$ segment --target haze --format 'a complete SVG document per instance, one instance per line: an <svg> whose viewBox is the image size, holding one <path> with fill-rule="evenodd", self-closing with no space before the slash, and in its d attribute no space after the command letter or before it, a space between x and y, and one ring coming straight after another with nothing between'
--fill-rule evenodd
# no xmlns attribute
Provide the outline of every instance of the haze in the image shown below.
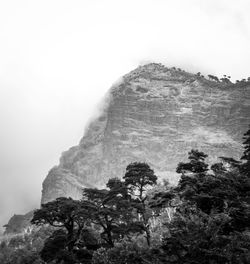
<svg viewBox="0 0 250 264"><path fill-rule="evenodd" d="M250 2L246 0L188 0L125 0L47 1L39 1L5 1L1 0L0 5L0 172L0 225L5 224L14 213L19 214L39 206L42 182L50 168L58 163L61 152L78 143L83 134L86 123L93 115L97 106L109 88L119 77L146 62L160 62L170 67L175 66L189 71L220 76L224 74L231 75L234 80L250 77Z"/></svg>

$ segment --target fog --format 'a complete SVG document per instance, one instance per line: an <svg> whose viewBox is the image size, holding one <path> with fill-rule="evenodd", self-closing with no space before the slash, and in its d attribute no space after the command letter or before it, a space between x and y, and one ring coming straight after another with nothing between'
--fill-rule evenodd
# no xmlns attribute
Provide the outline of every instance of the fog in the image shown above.
<svg viewBox="0 0 250 264"><path fill-rule="evenodd" d="M50 168L58 163L61 152L78 143L82 136L87 122L96 112L96 108L113 83L129 71L146 62L160 62L168 66L179 67L188 71L220 76L224 74L231 75L233 80L250 76L250 2L246 0L174 0L92 0L66 1L60 0L26 1L0 1L0 172L0 225L5 224L14 213L19 214L39 206L42 182Z"/></svg>

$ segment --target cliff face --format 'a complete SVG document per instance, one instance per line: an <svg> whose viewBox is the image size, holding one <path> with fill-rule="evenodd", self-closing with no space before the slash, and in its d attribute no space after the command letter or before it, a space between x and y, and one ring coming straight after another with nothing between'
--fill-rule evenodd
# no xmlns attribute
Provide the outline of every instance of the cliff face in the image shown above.
<svg viewBox="0 0 250 264"><path fill-rule="evenodd" d="M209 162L216 162L216 157L225 156L239 158L242 152L241 145L243 133L247 130L250 119L250 82L240 86L230 84L218 83L189 73L168 68L158 64L150 64L140 67L124 76L120 82L111 88L105 107L99 118L91 122L84 136L78 146L73 147L62 154L59 166L53 168L43 182L42 203L47 202L60 196L70 196L77 199L81 197L82 188L92 186L99 187L105 184L108 178L115 177L122 177L128 164L135 161L143 161L148 163L155 171L158 176L169 179L171 183L176 183L178 179L175 170L178 162L186 160L187 154L192 148L198 149L209 155Z"/></svg>

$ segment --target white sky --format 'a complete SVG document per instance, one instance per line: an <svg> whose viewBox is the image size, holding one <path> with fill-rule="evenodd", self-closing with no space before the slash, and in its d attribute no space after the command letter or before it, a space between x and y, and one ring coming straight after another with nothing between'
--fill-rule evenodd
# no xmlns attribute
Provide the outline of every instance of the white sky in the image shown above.
<svg viewBox="0 0 250 264"><path fill-rule="evenodd" d="M192 72L200 71L205 74L230 75L235 79L250 77L250 0L244 0L109 0L70 0L66 1L60 0L26 1L0 0L0 225L6 222L9 217L15 213L24 213L33 207L39 207L42 182L50 168L57 164L61 152L78 143L83 134L86 122L93 114L95 108L111 85L121 76L146 61L160 62L170 66L176 66Z"/></svg>

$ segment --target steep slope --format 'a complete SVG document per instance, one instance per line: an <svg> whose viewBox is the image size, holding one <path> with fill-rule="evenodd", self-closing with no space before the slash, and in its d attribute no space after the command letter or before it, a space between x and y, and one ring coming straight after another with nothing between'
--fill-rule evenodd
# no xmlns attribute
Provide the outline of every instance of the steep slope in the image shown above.
<svg viewBox="0 0 250 264"><path fill-rule="evenodd" d="M139 67L123 77L120 83L111 88L105 107L101 115L95 120L91 122L84 136L78 146L73 147L62 154L59 165L52 169L44 181L42 193L42 203L49 201L60 196L69 196L80 199L83 186L102 186L110 177L122 177L126 167L131 161L145 161L153 168L158 176L168 178L173 184L178 178L175 169L179 161L184 161L189 150L196 147L209 155L209 161L213 162L219 156L227 156L239 158L242 150L241 146L242 136L250 122L250 84L238 85L213 82L199 76L171 68L167 68L162 65L154 63Z"/></svg>
<svg viewBox="0 0 250 264"><path fill-rule="evenodd" d="M5 230L4 234L17 234L22 232L26 229L31 225L30 222L33 216L34 211L31 211L23 215L13 215L5 226Z"/></svg>

